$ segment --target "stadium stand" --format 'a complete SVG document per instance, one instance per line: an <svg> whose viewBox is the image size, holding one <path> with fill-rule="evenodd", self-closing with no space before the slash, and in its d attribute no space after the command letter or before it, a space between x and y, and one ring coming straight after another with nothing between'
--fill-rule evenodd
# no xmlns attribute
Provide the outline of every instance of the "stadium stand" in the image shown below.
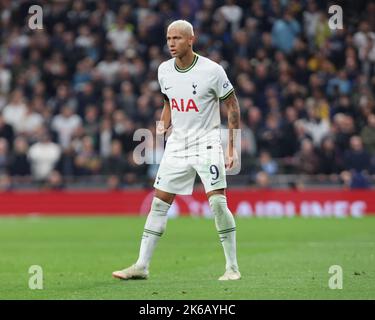
<svg viewBox="0 0 375 320"><path fill-rule="evenodd" d="M229 185L250 186L264 188L312 188L316 187L370 188L375 178L375 1L334 1L343 7L345 28L332 31L328 25L330 3L322 0L290 0L224 1L202 0L164 1L154 0L120 1L46 1L0 0L0 191L27 188L59 189L64 188L102 188L113 189L150 187L156 173L155 165L137 165L132 152L139 142L133 140L134 132L141 127L155 131L155 123L159 118L163 100L157 80L157 67L170 57L165 42L165 27L174 19L185 19L193 23L197 37L195 51L221 64L227 72L236 89L242 112L242 168L239 175L229 177ZM38 3L43 9L43 30L33 30L28 27L29 7ZM222 120L227 118L222 108Z"/></svg>

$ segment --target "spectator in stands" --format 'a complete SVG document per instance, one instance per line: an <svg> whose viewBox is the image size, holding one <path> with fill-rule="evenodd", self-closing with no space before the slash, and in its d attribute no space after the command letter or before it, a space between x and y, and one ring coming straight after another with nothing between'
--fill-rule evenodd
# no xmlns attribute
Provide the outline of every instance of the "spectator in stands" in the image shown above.
<svg viewBox="0 0 375 320"><path fill-rule="evenodd" d="M111 175L107 177L106 181L106 185L108 189L109 190L113 191L120 190L122 185L121 182L121 177L116 176L112 175Z"/></svg>
<svg viewBox="0 0 375 320"><path fill-rule="evenodd" d="M313 140L314 146L319 146L322 140L329 132L329 121L322 119L320 114L317 108L314 104L307 105L307 119L302 119L301 123L304 128L305 132L311 136Z"/></svg>
<svg viewBox="0 0 375 320"><path fill-rule="evenodd" d="M89 17L90 12L87 10L85 2L82 0L76 0L78 1L74 1L71 10L68 11L67 16L69 25L72 29L76 29L81 25L87 22Z"/></svg>
<svg viewBox="0 0 375 320"><path fill-rule="evenodd" d="M337 75L337 76L329 80L327 86L327 92L328 96L333 97L339 95L347 95L351 93L351 84L349 80L348 79L347 74L345 70L340 70Z"/></svg>
<svg viewBox="0 0 375 320"><path fill-rule="evenodd" d="M7 140L3 138L0 138L0 175L8 174L10 162L10 157L9 153Z"/></svg>
<svg viewBox="0 0 375 320"><path fill-rule="evenodd" d="M345 152L344 159L344 168L347 170L354 170L358 172L366 171L370 171L371 160L370 155L363 147L363 143L361 137L355 135L350 138L350 149Z"/></svg>
<svg viewBox="0 0 375 320"><path fill-rule="evenodd" d="M64 181L62 175L56 170L54 170L48 175L47 180L43 186L44 189L58 191L56 190L61 190L65 188Z"/></svg>
<svg viewBox="0 0 375 320"><path fill-rule="evenodd" d="M137 99L136 114L134 118L137 123L140 127L147 127L150 122L150 120L152 120L153 113L149 106L151 102L150 96L146 95L142 95Z"/></svg>
<svg viewBox="0 0 375 320"><path fill-rule="evenodd" d="M375 114L370 114L367 118L367 125L362 128L361 133L361 137L365 148L367 152L369 152L373 157L375 154Z"/></svg>
<svg viewBox="0 0 375 320"><path fill-rule="evenodd" d="M334 116L333 121L333 125L332 130L334 133L335 143L340 154L342 156L349 147L349 143L350 139L356 132L353 118L347 115L339 113Z"/></svg>
<svg viewBox="0 0 375 320"><path fill-rule="evenodd" d="M119 70L119 63L115 58L115 54L114 52L110 52L108 53L107 53L104 60L100 61L96 67L96 69L101 80L107 85L112 85L114 82L116 78L117 74Z"/></svg>
<svg viewBox="0 0 375 320"><path fill-rule="evenodd" d="M120 141L118 140L113 140L111 144L111 152L109 156L105 158L103 163L102 170L103 174L107 175L114 176L122 177L125 172L127 165L126 160L123 155L122 150L122 145Z"/></svg>
<svg viewBox="0 0 375 320"><path fill-rule="evenodd" d="M110 155L111 149L111 144L112 140L116 138L117 136L115 132L112 127L112 124L111 119L107 118L103 118L100 125L100 130L96 139L98 143L98 147L99 153L102 158L108 157Z"/></svg>
<svg viewBox="0 0 375 320"><path fill-rule="evenodd" d="M295 160L295 164L298 171L298 173L306 174L310 175L318 173L319 167L319 159L314 149L314 147L313 142L309 139L304 139L302 142L301 146L301 150L296 154Z"/></svg>
<svg viewBox="0 0 375 320"><path fill-rule="evenodd" d="M255 104L260 107L261 111L264 116L267 112L266 103L266 95L265 97L266 88L270 85L273 80L268 69L267 68L264 64L258 64L255 68L254 80L255 88L256 88L255 93Z"/></svg>
<svg viewBox="0 0 375 320"><path fill-rule="evenodd" d="M375 33L373 29L372 31L368 22L369 21L362 21L359 25L359 30L354 34L353 41L354 44L358 50L358 56L362 64L362 70L364 74L368 77L370 77L375 74Z"/></svg>
<svg viewBox="0 0 375 320"><path fill-rule="evenodd" d="M252 131L254 133L256 140L258 146L259 143L259 135L261 130L262 124L262 115L260 111L256 106L253 106L249 108L247 116L247 122L249 127Z"/></svg>
<svg viewBox="0 0 375 320"><path fill-rule="evenodd" d="M286 108L283 119L285 119L281 125L281 134L282 138L281 145L281 156L285 158L288 157L292 157L297 151L299 147L299 142L297 138L295 127L295 123L298 119L298 115L296 110L292 105Z"/></svg>
<svg viewBox="0 0 375 320"><path fill-rule="evenodd" d="M331 29L329 28L327 16L326 11L321 10L319 16L319 20L316 27L315 36L315 46L318 50L323 48L331 34Z"/></svg>
<svg viewBox="0 0 375 320"><path fill-rule="evenodd" d="M19 136L15 139L14 146L14 151L12 155L10 163L9 172L11 176L23 177L26 181L31 174L30 162L27 155L29 147L27 140L23 136Z"/></svg>
<svg viewBox="0 0 375 320"><path fill-rule="evenodd" d="M134 91L134 87L132 82L130 81L125 81L121 83L121 90L117 98L118 104L121 109L132 118L134 118L136 114L136 107L137 99Z"/></svg>
<svg viewBox="0 0 375 320"><path fill-rule="evenodd" d="M78 150L75 159L75 163L76 171L77 175L86 176L95 175L93 174L98 174L101 167L101 161L98 155L94 149L92 138L89 136L84 136L82 139L82 145L80 150Z"/></svg>
<svg viewBox="0 0 375 320"><path fill-rule="evenodd" d="M328 175L333 174L337 174L341 172L343 164L335 147L334 139L330 136L327 136L322 139L320 148L318 149L319 165L319 173Z"/></svg>
<svg viewBox="0 0 375 320"><path fill-rule="evenodd" d="M55 166L60 158L61 154L61 146L51 141L51 136L45 128L39 137L39 141L35 143L29 148L28 153L28 157L30 161L31 165L31 170L32 176L35 181L40 183L44 183L47 179L50 173L53 171Z"/></svg>
<svg viewBox="0 0 375 320"><path fill-rule="evenodd" d="M88 105L85 111L85 114L84 119L82 124L84 129L85 133L93 139L94 144L95 148L98 144L96 139L99 132L99 119L98 110L96 106L94 105Z"/></svg>
<svg viewBox="0 0 375 320"><path fill-rule="evenodd" d="M141 161L139 157L141 156L135 153L128 153L126 158L127 162L127 165L125 171L124 178L124 182L126 186L139 185L140 183L145 184L143 183L141 178L140 180L139 177L145 177L147 173L147 165Z"/></svg>
<svg viewBox="0 0 375 320"><path fill-rule="evenodd" d="M259 132L259 149L263 149L269 151L272 157L279 157L281 153L281 149L280 148L281 144L282 134L279 123L279 117L274 114L269 114L266 119L265 125L263 129Z"/></svg>
<svg viewBox="0 0 375 320"><path fill-rule="evenodd" d="M346 189L368 189L370 186L370 184L367 177L362 173L354 170L348 171L346 170L342 172L341 171L340 178L343 184Z"/></svg>
<svg viewBox="0 0 375 320"><path fill-rule="evenodd" d="M271 183L269 175L266 172L262 171L261 171L256 174L255 179L256 184L257 188L264 190L268 190L271 189Z"/></svg>
<svg viewBox="0 0 375 320"><path fill-rule="evenodd" d="M224 18L227 23L229 23L231 32L233 33L237 31L239 29L241 20L243 15L243 10L240 6L236 5L236 1L234 0L226 0L224 5L220 7L217 9L217 13L221 15L217 18L219 19Z"/></svg>
<svg viewBox="0 0 375 320"><path fill-rule="evenodd" d="M0 63L0 96L3 94L8 94L10 90L11 86L12 76L11 72L5 66L3 62L1 60ZM1 109L1 104L0 106L0 111Z"/></svg>
<svg viewBox="0 0 375 320"><path fill-rule="evenodd" d="M77 63L76 73L74 74L72 83L73 89L77 92L81 91L85 88L84 87L92 78L91 70L92 70L94 64L93 60L89 58L85 58Z"/></svg>
<svg viewBox="0 0 375 320"><path fill-rule="evenodd" d="M64 177L69 177L70 179L77 174L77 171L75 165L75 160L76 154L74 149L73 142L69 147L64 149L59 160L55 166L55 170L56 170Z"/></svg>
<svg viewBox="0 0 375 320"><path fill-rule="evenodd" d="M103 25L105 29L109 29L111 25L115 22L115 15L114 13L105 0L99 0L97 3L96 10L94 10L93 14L94 16L98 16L99 18L103 23Z"/></svg>
<svg viewBox="0 0 375 320"><path fill-rule="evenodd" d="M301 149L302 142L306 139L308 139L312 141L312 139L311 135L307 133L301 119L300 119L294 122L294 128L296 137L297 145L296 153L294 155Z"/></svg>
<svg viewBox="0 0 375 320"><path fill-rule="evenodd" d="M95 92L94 87L92 82L87 82L82 86L82 90L81 91L77 93L77 114L82 118L84 117L86 108L87 106L92 105L96 106L96 108L98 108L97 103L98 105L98 97L96 93Z"/></svg>
<svg viewBox="0 0 375 320"><path fill-rule="evenodd" d="M305 11L303 14L303 18L304 28L307 39L309 43L310 48L314 48L315 44L315 41L314 43L317 28L320 18L320 12L318 11L318 7L315 0L308 0L307 2L307 6Z"/></svg>
<svg viewBox="0 0 375 320"><path fill-rule="evenodd" d="M47 102L47 106L52 110L53 115L59 114L61 110L64 105L68 105L74 108L76 107L77 100L70 94L68 86L65 84L60 84L57 88L56 95L51 97Z"/></svg>
<svg viewBox="0 0 375 320"><path fill-rule="evenodd" d="M278 166L277 162L273 159L268 151L261 151L259 157L259 164L260 170L266 173L270 176L274 175L278 173Z"/></svg>
<svg viewBox="0 0 375 320"><path fill-rule="evenodd" d="M8 104L4 108L2 112L4 119L7 124L11 125L16 132L20 132L20 127L25 116L27 111L26 103L25 102L25 98L21 89L16 89L11 93L11 98Z"/></svg>
<svg viewBox="0 0 375 320"><path fill-rule="evenodd" d="M332 106L331 113L331 117L334 117L336 114L341 113L352 117L356 117L355 116L356 111L351 103L350 99L348 95L340 95L336 103Z"/></svg>
<svg viewBox="0 0 375 320"><path fill-rule="evenodd" d="M234 43L233 44L233 50L237 50L236 51L239 57L245 58L249 57L253 55L254 49L252 45L249 40L250 38L248 34L243 30L242 29L237 31L236 31L233 36Z"/></svg>
<svg viewBox="0 0 375 320"><path fill-rule="evenodd" d="M127 22L121 15L118 15L116 21L108 30L107 36L108 40L110 40L113 47L117 52L118 53L123 53L126 48L128 48L128 47L132 40L133 36L133 34L134 26L128 23Z"/></svg>
<svg viewBox="0 0 375 320"><path fill-rule="evenodd" d="M278 49L286 53L290 53L292 51L296 37L300 34L301 30L300 23L296 20L294 18L291 11L286 8L283 14L282 19L278 19L274 24L272 30L272 39L273 43L276 47Z"/></svg>
<svg viewBox="0 0 375 320"><path fill-rule="evenodd" d="M127 154L134 150L138 142L134 141L133 136L134 132L136 129L136 124L124 114L121 110L117 110L113 116L114 122L113 126L115 135L122 143L123 151Z"/></svg>
<svg viewBox="0 0 375 320"><path fill-rule="evenodd" d="M13 127L5 122L5 120L1 112L0 113L0 138L2 138L6 139L7 142L10 149L12 149L13 145L14 135Z"/></svg>
<svg viewBox="0 0 375 320"><path fill-rule="evenodd" d="M54 131L55 130L58 136L58 141L60 145L61 145L63 149L67 148L70 144L72 136L76 129L81 125L82 121L78 115L74 113L74 109L68 105L63 105L60 113L53 117L51 127Z"/></svg>
<svg viewBox="0 0 375 320"><path fill-rule="evenodd" d="M22 120L18 128L20 134L24 134L28 137L33 137L38 129L39 128L44 124L44 119L42 115L37 112L34 111L32 105L27 103L26 107L26 111Z"/></svg>
<svg viewBox="0 0 375 320"><path fill-rule="evenodd" d="M0 173L0 192L4 192L12 190L12 181L10 176L6 174L1 175Z"/></svg>
<svg viewBox="0 0 375 320"><path fill-rule="evenodd" d="M241 152L243 156L249 157L255 156L257 152L257 146L255 136L252 130L241 120L240 122L241 144Z"/></svg>

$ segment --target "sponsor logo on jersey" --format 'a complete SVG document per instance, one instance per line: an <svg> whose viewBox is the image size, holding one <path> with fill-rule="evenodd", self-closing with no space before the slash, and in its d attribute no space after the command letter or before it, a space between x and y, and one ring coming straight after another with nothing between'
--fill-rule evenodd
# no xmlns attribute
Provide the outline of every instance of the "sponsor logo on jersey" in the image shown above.
<svg viewBox="0 0 375 320"><path fill-rule="evenodd" d="M180 112L187 112L192 111L199 112L198 108L193 99L189 99L186 101L185 99L177 99L172 98L171 101L171 110L175 109L176 110ZM179 104L178 101L178 100L179 100Z"/></svg>
<svg viewBox="0 0 375 320"><path fill-rule="evenodd" d="M229 80L227 80L223 85L223 87L224 89L228 87L230 84Z"/></svg>

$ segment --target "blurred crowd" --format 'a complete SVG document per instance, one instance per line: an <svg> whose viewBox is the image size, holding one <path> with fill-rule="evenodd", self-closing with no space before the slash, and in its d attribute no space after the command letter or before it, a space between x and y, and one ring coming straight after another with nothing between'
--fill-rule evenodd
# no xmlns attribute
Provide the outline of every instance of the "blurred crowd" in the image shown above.
<svg viewBox="0 0 375 320"><path fill-rule="evenodd" d="M375 174L375 2L368 1L343 2L343 29L331 30L328 24L330 3L322 0L273 0L235 1L191 0L173 1L151 0L88 1L76 0L44 1L0 0L0 189L11 189L15 183L32 182L47 188L62 189L67 179L83 179L87 177L104 176L110 189L152 183L157 165L136 165L132 152L139 142L132 140L135 130L145 127L155 132L155 123L160 117L163 100L157 80L157 68L161 62L170 59L164 38L166 26L175 19L186 19L193 24L197 38L193 50L223 65L235 88L241 108L242 160L242 174L249 182L267 186L270 176L282 174L327 175L349 187L369 187L368 176ZM39 4L43 9L43 30L32 30L29 26L29 6ZM226 121L226 110L222 108L223 128Z"/></svg>

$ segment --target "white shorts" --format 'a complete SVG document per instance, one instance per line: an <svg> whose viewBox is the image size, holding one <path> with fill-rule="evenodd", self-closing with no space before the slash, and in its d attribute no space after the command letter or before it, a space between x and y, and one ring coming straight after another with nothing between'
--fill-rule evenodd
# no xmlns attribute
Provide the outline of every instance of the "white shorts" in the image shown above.
<svg viewBox="0 0 375 320"><path fill-rule="evenodd" d="M154 188L173 194L186 195L192 195L194 184L197 172L200 177L205 189L206 194L207 193L214 190L227 188L224 155L221 145L215 146L205 152L201 152L198 156L177 157L165 152L161 161L154 184Z"/></svg>

